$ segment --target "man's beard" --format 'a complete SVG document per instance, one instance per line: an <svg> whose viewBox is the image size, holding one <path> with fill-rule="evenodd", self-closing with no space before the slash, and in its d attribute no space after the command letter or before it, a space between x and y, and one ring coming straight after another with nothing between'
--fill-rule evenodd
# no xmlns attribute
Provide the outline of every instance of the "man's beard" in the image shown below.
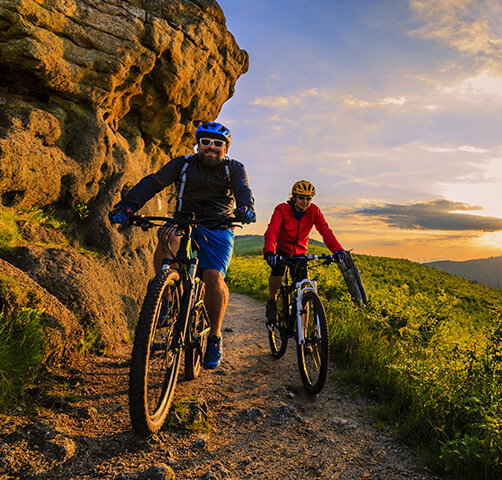
<svg viewBox="0 0 502 480"><path fill-rule="evenodd" d="M204 154L198 154L199 158L203 166L208 169L212 169L220 165L222 160L222 159L217 156L215 157L209 157Z"/></svg>

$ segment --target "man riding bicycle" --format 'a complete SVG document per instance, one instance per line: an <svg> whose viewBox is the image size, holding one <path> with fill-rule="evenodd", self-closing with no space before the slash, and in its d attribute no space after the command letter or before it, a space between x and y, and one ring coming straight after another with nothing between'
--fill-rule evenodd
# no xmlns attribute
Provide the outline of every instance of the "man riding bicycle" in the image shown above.
<svg viewBox="0 0 502 480"><path fill-rule="evenodd" d="M326 221L319 207L311 202L316 192L313 184L305 180L300 180L293 185L290 200L276 206L264 236L264 258L272 269L269 278L269 296L266 308L266 317L268 322L274 321L277 314L277 292L281 284L286 267L277 263L277 257L297 256L307 253L309 236L314 225L321 235L325 244L335 256L337 262L343 261L345 254L344 250Z"/></svg>
<svg viewBox="0 0 502 480"><path fill-rule="evenodd" d="M254 201L243 164L226 156L232 140L231 131L219 122L205 122L198 127L196 132L197 154L184 156L174 158L158 171L143 178L114 208L109 215L110 221L125 227L129 226L131 216L159 192L173 183L177 183L178 192L175 217L193 213L196 220L214 219L218 218L222 220L235 216L244 224L255 222ZM224 279L233 253L234 233L233 228L195 226L191 237L199 246L199 265L206 288L204 301L211 325L206 352L203 363L205 369L214 369L220 364L222 355L222 333L221 328L229 297L229 292ZM171 252L177 253L179 240L172 225L166 225L159 233L159 240L154 256L154 264L156 272L160 272L164 257L172 257Z"/></svg>

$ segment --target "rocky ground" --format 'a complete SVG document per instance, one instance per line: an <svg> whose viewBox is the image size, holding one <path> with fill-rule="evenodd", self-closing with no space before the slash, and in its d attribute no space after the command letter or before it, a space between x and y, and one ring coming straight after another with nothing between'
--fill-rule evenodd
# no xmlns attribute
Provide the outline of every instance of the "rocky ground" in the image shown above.
<svg viewBox="0 0 502 480"><path fill-rule="evenodd" d="M207 428L191 430L166 428L153 438L141 439L132 431L128 415L127 396L129 346L111 356L85 359L69 371L61 372L59 381L65 380L64 389L59 396L47 397L35 416L25 417L21 408L9 416L0 416L0 479L55 479L66 480L107 479L113 480L214 479L334 479L429 480L437 478L420 470L415 456L390 437L386 429L376 428L365 413L371 405L368 400L352 397L331 379L317 397L311 398L303 392L297 366L295 349L291 345L283 359L276 361L270 356L264 321L264 306L243 295L232 294L225 322L224 359L220 368L213 371L204 371L198 379L186 383L181 375L174 402L185 401L195 416L199 415Z"/></svg>

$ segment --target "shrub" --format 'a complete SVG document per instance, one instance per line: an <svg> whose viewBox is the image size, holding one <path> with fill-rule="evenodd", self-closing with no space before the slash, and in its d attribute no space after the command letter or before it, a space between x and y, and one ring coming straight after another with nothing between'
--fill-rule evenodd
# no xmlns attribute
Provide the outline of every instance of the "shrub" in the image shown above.
<svg viewBox="0 0 502 480"><path fill-rule="evenodd" d="M11 312L7 314L0 312L0 410L4 410L16 402L22 394L24 389L31 384L43 358L44 348L44 334L41 322L41 311L36 309L22 308L20 310Z"/></svg>
<svg viewBox="0 0 502 480"><path fill-rule="evenodd" d="M341 369L339 377L357 384L362 391L381 400L378 414L395 422L395 434L419 451L430 468L439 472L449 472L457 479L502 479L502 299L499 291L435 269L404 260L353 255L369 297L367 304L358 307L353 304L338 270L334 267L317 269L318 292L323 301L328 319L331 356ZM234 257L229 270L229 286L264 300L268 293L267 281L270 270L261 258Z"/></svg>

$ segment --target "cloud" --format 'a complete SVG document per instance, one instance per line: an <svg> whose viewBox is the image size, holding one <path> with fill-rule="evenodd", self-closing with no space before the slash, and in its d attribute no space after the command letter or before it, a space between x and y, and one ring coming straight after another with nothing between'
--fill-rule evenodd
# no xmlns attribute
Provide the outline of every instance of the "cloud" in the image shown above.
<svg viewBox="0 0 502 480"><path fill-rule="evenodd" d="M298 99L295 97L287 98L289 97L273 96L257 98L250 104L274 108L282 108L290 106L294 104L299 104Z"/></svg>
<svg viewBox="0 0 502 480"><path fill-rule="evenodd" d="M500 30L500 20L502 13L502 6L499 0L478 0L474 2L470 0L410 0L410 7L416 19L424 24L422 26L410 32L410 34L420 38L438 40L443 42L463 53L475 56L479 59L484 58L486 62L497 66L498 71L502 71L502 38Z"/></svg>
<svg viewBox="0 0 502 480"><path fill-rule="evenodd" d="M410 204L389 204L368 206L354 211L359 215L376 219L396 228L402 229L415 230L469 231L490 232L502 231L502 218L484 216L458 212L470 212L483 210L482 207L469 205L465 203L452 201L445 199L438 199L433 201Z"/></svg>
<svg viewBox="0 0 502 480"><path fill-rule="evenodd" d="M475 153L479 153L483 154L489 152L489 150L468 145L465 145L457 147L440 147L423 145L420 148L426 151L438 153L456 153L460 152Z"/></svg>
<svg viewBox="0 0 502 480"><path fill-rule="evenodd" d="M299 105L303 101L311 97L315 97L319 96L319 91L315 88L311 88L313 89L304 90L298 95L293 95L288 97L282 96L276 96L258 97L254 99L251 103L251 105L255 105L268 107L273 108L284 108Z"/></svg>
<svg viewBox="0 0 502 480"><path fill-rule="evenodd" d="M392 105L398 105L402 106L407 102L407 98L405 97L396 98L392 97L388 97L372 102L357 99L352 95L348 94L343 96L343 103L348 106L354 106L360 108L372 108L381 106Z"/></svg>
<svg viewBox="0 0 502 480"><path fill-rule="evenodd" d="M458 94L459 96L470 97L479 97L485 95L492 99L494 95L502 96L502 78L493 73L488 69L480 72L476 75L463 80L458 84L451 86L441 87L441 90L448 94Z"/></svg>

